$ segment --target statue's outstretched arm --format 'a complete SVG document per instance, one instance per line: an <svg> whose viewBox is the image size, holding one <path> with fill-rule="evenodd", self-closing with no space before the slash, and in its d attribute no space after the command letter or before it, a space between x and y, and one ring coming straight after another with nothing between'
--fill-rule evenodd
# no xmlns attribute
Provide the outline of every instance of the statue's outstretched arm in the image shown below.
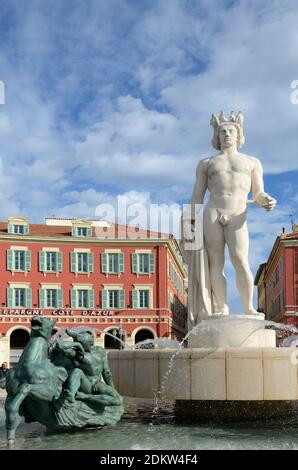
<svg viewBox="0 0 298 470"><path fill-rule="evenodd" d="M261 164L256 158L254 166L252 173L252 180L251 189L253 201L257 206L262 207L268 211L271 211L276 205L277 201L272 197L264 191L263 171Z"/></svg>

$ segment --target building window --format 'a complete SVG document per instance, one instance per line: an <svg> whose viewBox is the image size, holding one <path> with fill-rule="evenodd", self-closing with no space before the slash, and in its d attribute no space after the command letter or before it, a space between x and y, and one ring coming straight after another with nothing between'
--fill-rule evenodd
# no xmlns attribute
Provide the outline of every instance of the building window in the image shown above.
<svg viewBox="0 0 298 470"><path fill-rule="evenodd" d="M125 291L122 289L104 289L102 292L102 308L105 309L124 309L125 307Z"/></svg>
<svg viewBox="0 0 298 470"><path fill-rule="evenodd" d="M15 306L18 307L24 307L25 305L25 289L23 288L16 288L14 289L15 301Z"/></svg>
<svg viewBox="0 0 298 470"><path fill-rule="evenodd" d="M14 288L8 288L7 291L7 306L10 308L31 308L32 306L32 289L30 288L16 287Z"/></svg>
<svg viewBox="0 0 298 470"><path fill-rule="evenodd" d="M88 254L86 253L78 253L77 256L77 262L78 272L88 272Z"/></svg>
<svg viewBox="0 0 298 470"><path fill-rule="evenodd" d="M94 307L94 291L93 289L83 288L76 288L71 290L71 307L75 309L77 308L84 309L93 309Z"/></svg>
<svg viewBox="0 0 298 470"><path fill-rule="evenodd" d="M39 302L40 308L63 308L63 293L62 289L54 288L43 288L39 289Z"/></svg>
<svg viewBox="0 0 298 470"><path fill-rule="evenodd" d="M132 306L134 309L145 308L150 308L150 289L146 288L148 289L134 289L132 292Z"/></svg>
<svg viewBox="0 0 298 470"><path fill-rule="evenodd" d="M77 290L78 306L80 308L87 308L89 307L88 298L88 291L86 290Z"/></svg>
<svg viewBox="0 0 298 470"><path fill-rule="evenodd" d="M23 251L14 251L14 269L17 270L25 270L25 252Z"/></svg>
<svg viewBox="0 0 298 470"><path fill-rule="evenodd" d="M154 254L150 253L134 253L132 256L132 271L133 273L142 274L150 274L154 272L155 268L155 263Z"/></svg>
<svg viewBox="0 0 298 470"><path fill-rule="evenodd" d="M13 234L25 235L29 234L29 225L27 224L8 224L8 233Z"/></svg>
<svg viewBox="0 0 298 470"><path fill-rule="evenodd" d="M31 251L27 250L18 250L12 249L14 250L8 250L7 253L7 269L11 271L30 271L31 269Z"/></svg>
<svg viewBox="0 0 298 470"><path fill-rule="evenodd" d="M46 307L53 308L57 308L57 290L55 289L46 289Z"/></svg>
<svg viewBox="0 0 298 470"><path fill-rule="evenodd" d="M149 308L149 290L140 290L139 293L139 307L142 308Z"/></svg>
<svg viewBox="0 0 298 470"><path fill-rule="evenodd" d="M105 273L123 273L124 271L124 254L122 253L108 253L106 252L101 254L101 264L102 272Z"/></svg>
<svg viewBox="0 0 298 470"><path fill-rule="evenodd" d="M118 308L119 306L119 291L117 290L110 290L109 293L109 298L108 296L109 302L109 308Z"/></svg>
<svg viewBox="0 0 298 470"><path fill-rule="evenodd" d="M62 253L54 251L55 252L47 251L41 251L39 254L39 270L42 272L62 272Z"/></svg>
<svg viewBox="0 0 298 470"><path fill-rule="evenodd" d="M89 252L75 252L71 253L71 271L75 273L89 273L93 272L93 253Z"/></svg>
<svg viewBox="0 0 298 470"><path fill-rule="evenodd" d="M91 237L92 235L92 227L78 227L74 226L73 228L72 226L72 236L79 237Z"/></svg>

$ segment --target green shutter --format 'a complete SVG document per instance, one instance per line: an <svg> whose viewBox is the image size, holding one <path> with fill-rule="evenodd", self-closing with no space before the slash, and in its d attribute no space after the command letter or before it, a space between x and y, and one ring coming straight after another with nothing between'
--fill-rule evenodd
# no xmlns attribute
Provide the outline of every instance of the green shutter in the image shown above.
<svg viewBox="0 0 298 470"><path fill-rule="evenodd" d="M14 255L13 250L7 250L7 270L13 271L14 269L13 263L14 261Z"/></svg>
<svg viewBox="0 0 298 470"><path fill-rule="evenodd" d="M26 271L30 271L31 269L31 252L30 250L26 250L25 253L25 269Z"/></svg>
<svg viewBox="0 0 298 470"><path fill-rule="evenodd" d="M90 227L88 228L87 229L87 237L92 237L92 228Z"/></svg>
<svg viewBox="0 0 298 470"><path fill-rule="evenodd" d="M149 263L149 271L150 273L154 273L155 269L155 255L153 254L148 255L150 256Z"/></svg>
<svg viewBox="0 0 298 470"><path fill-rule="evenodd" d="M118 257L118 273L124 273L124 255L123 253L119 253L117 259Z"/></svg>
<svg viewBox="0 0 298 470"><path fill-rule="evenodd" d="M88 291L88 300L89 308L92 309L94 308L94 290L92 289Z"/></svg>
<svg viewBox="0 0 298 470"><path fill-rule="evenodd" d="M58 252L56 254L56 260L57 272L62 272L62 253Z"/></svg>
<svg viewBox="0 0 298 470"><path fill-rule="evenodd" d="M136 253L132 254L132 272L134 273L138 273L139 269L138 271L138 254L134 254Z"/></svg>
<svg viewBox="0 0 298 470"><path fill-rule="evenodd" d="M7 288L7 307L12 308L14 307L14 289L12 288Z"/></svg>
<svg viewBox="0 0 298 470"><path fill-rule="evenodd" d="M71 289L70 293L71 295L71 308L76 309L77 307L77 293L75 289Z"/></svg>
<svg viewBox="0 0 298 470"><path fill-rule="evenodd" d="M138 309L139 307L139 294L138 290L133 290L132 293L132 308L134 309Z"/></svg>
<svg viewBox="0 0 298 470"><path fill-rule="evenodd" d="M125 307L125 290L123 289L124 290L119 290L119 309L124 309Z"/></svg>
<svg viewBox="0 0 298 470"><path fill-rule="evenodd" d="M32 289L30 288L26 288L25 291L25 307L27 308L31 308L32 306Z"/></svg>
<svg viewBox="0 0 298 470"><path fill-rule="evenodd" d="M63 299L63 289L57 289L57 308L63 308L64 304Z"/></svg>
<svg viewBox="0 0 298 470"><path fill-rule="evenodd" d="M41 288L39 290L39 306L42 310L42 308L46 308L46 290Z"/></svg>
<svg viewBox="0 0 298 470"><path fill-rule="evenodd" d="M29 225L27 224L25 225L24 226L24 235L28 235L29 233Z"/></svg>
<svg viewBox="0 0 298 470"><path fill-rule="evenodd" d="M108 291L104 289L102 291L102 308L105 309L109 308L108 299Z"/></svg>
<svg viewBox="0 0 298 470"><path fill-rule="evenodd" d="M39 254L39 271L41 272L45 272L46 270L46 252L42 251L40 251Z"/></svg>
<svg viewBox="0 0 298 470"><path fill-rule="evenodd" d="M77 272L77 253L73 252L69 255L71 255L71 272Z"/></svg>
<svg viewBox="0 0 298 470"><path fill-rule="evenodd" d="M77 237L78 235L77 231L77 227L74 227L73 225L72 230L72 236Z"/></svg>
<svg viewBox="0 0 298 470"><path fill-rule="evenodd" d="M7 229L8 233L13 234L14 234L14 225L12 224L8 224L8 228Z"/></svg>
<svg viewBox="0 0 298 470"><path fill-rule="evenodd" d="M106 253L102 253L101 256L101 267L102 273L107 273L108 271L108 254Z"/></svg>
<svg viewBox="0 0 298 470"><path fill-rule="evenodd" d="M90 252L88 254L88 271L89 273L93 272L94 258L93 254L94 253Z"/></svg>

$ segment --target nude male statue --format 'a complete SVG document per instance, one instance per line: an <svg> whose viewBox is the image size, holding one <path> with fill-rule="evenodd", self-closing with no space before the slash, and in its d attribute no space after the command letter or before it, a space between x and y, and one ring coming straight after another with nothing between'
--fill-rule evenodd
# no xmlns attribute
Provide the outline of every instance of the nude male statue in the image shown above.
<svg viewBox="0 0 298 470"><path fill-rule="evenodd" d="M220 152L215 155L201 160L197 167L195 184L190 202L192 210L195 204L203 204L204 196L208 188L210 197L203 214L203 224L204 242L209 266L208 281L210 285L213 297L217 305L217 313L228 314L226 279L224 273L224 255L225 245L227 245L232 263L236 272L236 282L243 304L245 314L258 314L253 305L253 278L248 261L249 237L246 219L247 215L247 197L251 190L253 202L258 206L270 211L276 206L276 200L264 192L264 185L261 165L258 159L247 155L239 151L244 142L242 113L232 114L227 120L221 111L219 117L212 115L211 122L214 132L212 144ZM201 269L193 257L190 269L190 283L200 282L200 277L194 270ZM196 299L190 300L191 308L191 326L195 325L194 316L201 314L195 312L196 306ZM195 286L191 285L190 292L195 292ZM191 219L192 225L196 221ZM204 312L210 314L215 312Z"/></svg>

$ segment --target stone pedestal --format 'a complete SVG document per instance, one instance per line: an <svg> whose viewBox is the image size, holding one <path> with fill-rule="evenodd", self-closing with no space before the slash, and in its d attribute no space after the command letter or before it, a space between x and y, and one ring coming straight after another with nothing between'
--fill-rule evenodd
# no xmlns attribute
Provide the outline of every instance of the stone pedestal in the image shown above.
<svg viewBox="0 0 298 470"><path fill-rule="evenodd" d="M264 315L259 315L216 315L203 318L200 324L195 328L194 333L189 336L188 343L189 348L216 348L239 347L252 347L256 348L265 347L276 347L276 334L274 330L265 330Z"/></svg>

